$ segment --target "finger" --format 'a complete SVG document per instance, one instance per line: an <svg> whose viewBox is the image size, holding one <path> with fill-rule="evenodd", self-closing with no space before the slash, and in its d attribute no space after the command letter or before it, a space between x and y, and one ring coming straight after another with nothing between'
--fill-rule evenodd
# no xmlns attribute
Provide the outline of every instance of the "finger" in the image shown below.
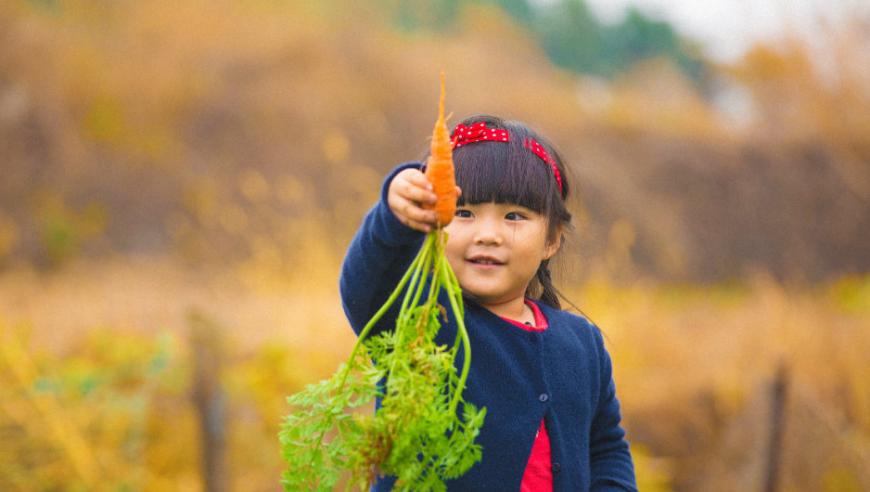
<svg viewBox="0 0 870 492"><path fill-rule="evenodd" d="M394 214L400 222L406 226L413 229L426 233L430 232L432 230L432 226L426 223L411 219L406 214L402 213Z"/></svg>
<svg viewBox="0 0 870 492"><path fill-rule="evenodd" d="M461 189L457 184L456 188L457 198L462 196L462 191Z"/></svg>
<svg viewBox="0 0 870 492"><path fill-rule="evenodd" d="M433 190L433 187L431 183L424 173L420 171L413 173L408 173L407 178L415 185L419 187L429 191Z"/></svg>
<svg viewBox="0 0 870 492"><path fill-rule="evenodd" d="M388 204L394 215L404 223L409 220L412 220L419 223L428 223L434 225L436 221L436 216L434 211L423 209L416 203L396 195L388 200Z"/></svg>
<svg viewBox="0 0 870 492"><path fill-rule="evenodd" d="M426 233L430 232L433 228L428 224L423 223L411 220L406 220L405 225L413 229Z"/></svg>
<svg viewBox="0 0 870 492"><path fill-rule="evenodd" d="M400 207L402 204L404 199L399 196L398 194L394 193L389 193L387 197L387 203L390 209L394 214L399 215Z"/></svg>
<svg viewBox="0 0 870 492"><path fill-rule="evenodd" d="M409 181L401 189L401 195L408 200L420 203L435 203L437 200L437 196L431 191L416 184Z"/></svg>
<svg viewBox="0 0 870 492"><path fill-rule="evenodd" d="M416 203L412 201L406 201L400 205L401 214L409 219L419 223L426 223L434 225L437 220L437 214L432 210L428 210L421 207Z"/></svg>

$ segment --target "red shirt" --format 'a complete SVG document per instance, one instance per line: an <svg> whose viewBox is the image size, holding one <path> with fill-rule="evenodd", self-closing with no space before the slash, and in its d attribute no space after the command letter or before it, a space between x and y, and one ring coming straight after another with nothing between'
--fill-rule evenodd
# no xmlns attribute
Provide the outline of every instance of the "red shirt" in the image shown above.
<svg viewBox="0 0 870 492"><path fill-rule="evenodd" d="M544 419L542 419L534 441L521 483L520 492L531 492L552 491L551 451L549 437L545 425ZM526 298L525 303L533 310L535 326L527 325L512 319L504 318L503 319L522 329L529 331L544 331L548 326L548 322L535 302Z"/></svg>

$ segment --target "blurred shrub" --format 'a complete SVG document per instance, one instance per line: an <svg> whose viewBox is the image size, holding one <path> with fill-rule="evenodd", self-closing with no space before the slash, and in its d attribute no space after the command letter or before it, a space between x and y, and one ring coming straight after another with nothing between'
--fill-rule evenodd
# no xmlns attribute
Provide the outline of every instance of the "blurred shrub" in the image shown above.
<svg viewBox="0 0 870 492"><path fill-rule="evenodd" d="M108 331L95 332L76 346L69 354L58 356L29 346L26 327L13 327L3 324L0 328L0 371L4 376L0 391L0 426L3 436L0 442L4 459L0 459L0 487L4 490L51 490L146 489L158 477L175 477L181 479L190 472L191 460L180 460L179 450L190 447L190 443L171 450L171 455L160 456L160 442L171 435L184 437L185 413L172 415L172 428L154 425L169 416L159 414L159 401L177 396L185 388L184 375L177 365L177 342L168 335L147 338L127 336Z"/></svg>
<svg viewBox="0 0 870 492"><path fill-rule="evenodd" d="M579 239L570 256L583 256L574 278L592 275L591 263L606 264L613 226L630 222L635 240L623 255L634 272L675 280L714 281L741 277L760 267L782 278L816 280L869 268L865 247L870 229L867 131L870 102L870 82L857 67L866 65L866 35L857 21L821 45L792 41L759 46L731 66L712 67L700 87L687 78L672 54L685 48L667 25L632 12L620 26L589 32L591 43L638 54L623 63L610 81L558 70L529 28L549 16L594 20L579 2L560 2L540 7L518 2L458 4L443 2L450 29L397 30L389 13L405 4L384 1L374 9L351 2L214 5L205 10L195 2L108 3L88 0L54 3L52 8L19 0L0 6L0 94L0 151L3 155L0 201L6 220L5 258L51 266L79 256L99 257L113 252L172 253L195 265L249 265L254 258L268 257L287 282L299 264L314 264L306 255L316 250L320 268L335 268L364 212L377 197L382 178L393 165L420 156L433 117L438 68L447 69L451 108L458 117L485 111L527 121L559 144L575 181ZM54 195L63 206L47 214L34 195ZM75 217L92 206L100 207L96 229ZM583 54L583 41L556 43ZM442 15L422 9L411 12L436 19ZM558 12L579 7L573 18ZM565 32L565 40L586 32Z"/></svg>
<svg viewBox="0 0 870 492"><path fill-rule="evenodd" d="M335 281L335 273L308 278L294 288L249 289L245 286L190 282L182 275L153 274L154 264L107 271L100 264L76 274L58 271L56 282L39 277L0 281L0 311L16 315L16 292L39 292L42 297L33 302L43 322L32 328L0 322L0 490L94 489L95 480L107 487L140 490L200 490L201 484L202 422L194 404L197 384L216 385L226 397L222 404L226 486L231 490L277 490L283 466L276 437L289 394L332 373L353 346L353 334L343 320L336 293L323 286ZM870 486L867 457L870 443L870 369L865 361L870 345L865 278L852 278L811 288L790 289L761 274L750 283L711 286L661 285L646 281L620 286L603 277L565 291L602 329L614 363L614 375L642 490L740 490L761 488L769 439L772 378L780 361L790 366L783 424L782 485L789 490L819 490ZM123 278L124 294L104 300L81 278ZM195 316L187 315L190 301L204 290L221 292ZM196 352L211 347L221 354L218 363L201 365L196 376ZM131 321L87 324L68 310L88 310L94 316ZM183 313L167 322L169 331L154 331L153 319L167 320L166 313ZM208 336L194 335L195 326L209 327ZM94 299L86 306L78 306L84 293ZM162 293L154 297L145 291L157 287Z"/></svg>
<svg viewBox="0 0 870 492"><path fill-rule="evenodd" d="M53 267L58 267L78 255L83 243L104 233L107 227L107 210L98 203L92 203L85 205L81 211L72 210L57 194L49 191L41 195L38 205L41 237L41 242L44 253L39 259L41 263Z"/></svg>

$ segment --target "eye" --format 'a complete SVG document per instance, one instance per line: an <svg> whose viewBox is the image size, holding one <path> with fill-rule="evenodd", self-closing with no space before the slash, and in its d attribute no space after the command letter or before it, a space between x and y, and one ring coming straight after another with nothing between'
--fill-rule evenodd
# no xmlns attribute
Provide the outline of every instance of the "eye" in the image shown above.
<svg viewBox="0 0 870 492"><path fill-rule="evenodd" d="M470 210L466 209L457 208L455 215L457 217L464 218L468 218L472 217L472 213Z"/></svg>
<svg viewBox="0 0 870 492"><path fill-rule="evenodd" d="M505 218L510 221L518 221L527 219L526 215L521 212L513 211L506 214Z"/></svg>

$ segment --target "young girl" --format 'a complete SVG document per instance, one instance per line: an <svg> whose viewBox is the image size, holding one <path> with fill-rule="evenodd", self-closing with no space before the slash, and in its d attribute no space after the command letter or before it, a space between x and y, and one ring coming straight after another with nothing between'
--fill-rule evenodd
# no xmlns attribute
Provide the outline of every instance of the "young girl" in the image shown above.
<svg viewBox="0 0 870 492"><path fill-rule="evenodd" d="M610 360L598 328L586 319L562 310L547 264L560 248L563 232L572 218L565 205L570 189L561 159L551 145L522 124L484 115L463 120L453 131L455 172L460 194L455 217L445 230L449 234L445 252L461 286L466 303L465 320L471 340L471 367L463 399L488 410L479 438L484 457L463 476L448 483L449 490L488 491L529 491L636 490L633 465L622 427ZM368 213L351 244L343 266L340 283L344 310L357 334L388 297L420 247L425 234L435 226L435 213L423 207L436 199L418 161L400 165L386 178L380 202ZM435 341L449 345L457 334L454 321L444 324ZM393 328L398 306L384 316L375 331ZM395 479L391 477L380 477L373 490L391 490Z"/></svg>

